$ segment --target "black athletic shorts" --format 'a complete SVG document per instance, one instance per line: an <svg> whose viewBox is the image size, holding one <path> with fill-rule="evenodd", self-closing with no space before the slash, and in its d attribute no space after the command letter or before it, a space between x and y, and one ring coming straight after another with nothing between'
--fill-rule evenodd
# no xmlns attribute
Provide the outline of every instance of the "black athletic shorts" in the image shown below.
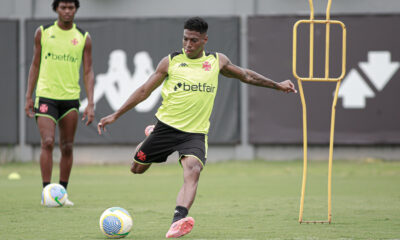
<svg viewBox="0 0 400 240"><path fill-rule="evenodd" d="M50 118L56 123L60 120L70 112L75 111L79 112L79 108L80 104L79 99L73 100L57 100L41 97L37 97L35 101L35 117L42 116Z"/></svg>
<svg viewBox="0 0 400 240"><path fill-rule="evenodd" d="M207 152L207 135L199 133L190 133L181 131L159 121L158 121L153 131L143 142L141 146L135 154L134 161L140 164L148 164L165 162L170 154L176 151L179 153L179 160L185 156L192 156L198 159L204 167L206 162Z"/></svg>

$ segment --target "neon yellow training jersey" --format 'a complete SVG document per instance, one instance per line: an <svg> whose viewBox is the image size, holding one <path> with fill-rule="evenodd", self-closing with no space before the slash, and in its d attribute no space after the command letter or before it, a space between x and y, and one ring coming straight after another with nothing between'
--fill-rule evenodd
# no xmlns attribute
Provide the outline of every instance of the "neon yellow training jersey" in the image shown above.
<svg viewBox="0 0 400 240"><path fill-rule="evenodd" d="M164 123L182 131L194 133L200 133L207 134L209 129L210 124L209 120L213 107L218 86L219 64L219 57L217 53L207 53L203 52L203 57L196 59L191 59L187 57L183 50L181 52L177 52L169 55L169 62L168 75L164 82L162 89L162 94L163 102L155 116Z"/></svg>
<svg viewBox="0 0 400 240"><path fill-rule="evenodd" d="M88 33L78 28L73 23L73 27L69 30L63 30L58 26L57 21L54 24L45 26L40 26L41 32L41 48L42 46L40 68L36 90L36 96L37 96L60 100L80 99L79 73L86 39Z"/></svg>

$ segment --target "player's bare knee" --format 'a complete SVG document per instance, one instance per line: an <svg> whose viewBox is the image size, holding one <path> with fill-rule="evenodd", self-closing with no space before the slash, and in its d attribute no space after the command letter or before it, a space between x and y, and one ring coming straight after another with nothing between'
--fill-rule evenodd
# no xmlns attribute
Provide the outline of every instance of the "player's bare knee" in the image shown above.
<svg viewBox="0 0 400 240"><path fill-rule="evenodd" d="M133 164L131 167L130 171L134 174L140 174L144 172L140 172L137 167Z"/></svg>
<svg viewBox="0 0 400 240"><path fill-rule="evenodd" d="M148 167L146 166L135 163L133 163L131 167L131 169L130 169L133 174L142 174L146 171Z"/></svg>
<svg viewBox="0 0 400 240"><path fill-rule="evenodd" d="M132 168L131 167L131 172L134 174L143 174L145 171Z"/></svg>
<svg viewBox="0 0 400 240"><path fill-rule="evenodd" d="M195 162L190 164L189 163L186 167L185 165L185 171L188 171L186 172L193 176L197 176L200 175L201 171L202 171L203 167L199 162Z"/></svg>
<svg viewBox="0 0 400 240"><path fill-rule="evenodd" d="M201 171L202 171L202 167L199 163L199 165L190 166L189 169L190 173L194 175L200 175Z"/></svg>
<svg viewBox="0 0 400 240"><path fill-rule="evenodd" d="M60 148L62 155L71 155L73 151L73 142L63 142L60 144Z"/></svg>
<svg viewBox="0 0 400 240"><path fill-rule="evenodd" d="M49 151L53 150L54 146L54 138L52 137L45 137L45 138L41 140L41 148L47 150L51 150Z"/></svg>

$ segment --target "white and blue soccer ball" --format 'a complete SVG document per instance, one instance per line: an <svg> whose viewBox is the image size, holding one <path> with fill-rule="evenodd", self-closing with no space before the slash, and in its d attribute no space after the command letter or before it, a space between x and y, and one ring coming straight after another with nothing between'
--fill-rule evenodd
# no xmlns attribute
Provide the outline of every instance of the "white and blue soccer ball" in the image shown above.
<svg viewBox="0 0 400 240"><path fill-rule="evenodd" d="M118 207L112 207L105 210L102 214L100 218L100 228L104 235L105 235L109 238L121 238L125 237L130 233L133 223L131 215L125 209Z"/></svg>
<svg viewBox="0 0 400 240"><path fill-rule="evenodd" d="M67 193L65 189L62 185L55 183L47 185L43 190L42 193L42 205L49 207L60 207L64 205L68 197Z"/></svg>

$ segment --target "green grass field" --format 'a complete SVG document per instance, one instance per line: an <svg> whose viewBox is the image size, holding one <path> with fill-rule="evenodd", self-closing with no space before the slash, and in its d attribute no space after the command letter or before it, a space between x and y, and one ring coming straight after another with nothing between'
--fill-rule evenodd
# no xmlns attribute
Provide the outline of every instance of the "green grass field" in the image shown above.
<svg viewBox="0 0 400 240"><path fill-rule="evenodd" d="M385 162L381 161L355 162L336 161L333 165L333 187L332 224L298 224L298 216L302 168L302 162L231 161L218 163L209 163L202 173L196 200L190 212L190 216L194 217L196 222L194 230L183 239L345 239L400 239L400 162ZM74 166L68 191L71 200L75 203L75 207L49 208L40 206L41 192L40 172L38 164L9 163L0 166L0 240L44 240L105 239L99 228L99 217L106 208L117 206L127 209L133 217L133 229L126 239L163 239L171 221L177 193L182 183L182 169L177 163L154 165L143 175L134 175L129 172L129 165ZM325 220L327 216L327 195L326 191L327 162L310 162L309 167L308 183L305 203L304 220ZM15 171L21 174L21 180L7 180L8 174ZM58 182L58 166L54 165L53 182Z"/></svg>

